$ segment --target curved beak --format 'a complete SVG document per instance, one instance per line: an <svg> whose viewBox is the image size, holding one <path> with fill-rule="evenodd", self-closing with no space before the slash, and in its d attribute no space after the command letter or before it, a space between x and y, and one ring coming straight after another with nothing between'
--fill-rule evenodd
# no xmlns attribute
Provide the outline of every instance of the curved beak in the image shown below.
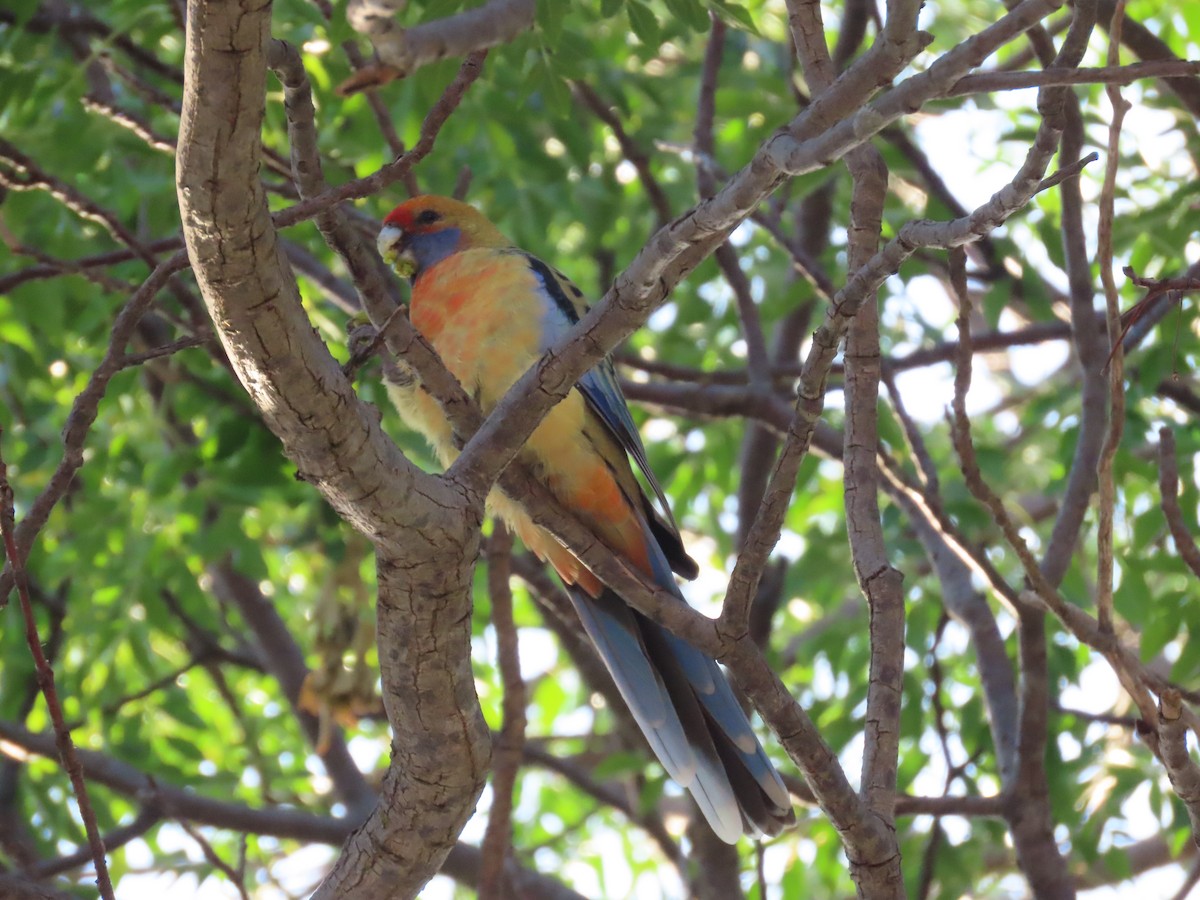
<svg viewBox="0 0 1200 900"><path fill-rule="evenodd" d="M399 255L403 252L408 237L404 231L395 225L385 225L380 231L377 237L377 250L386 263L394 263Z"/></svg>
<svg viewBox="0 0 1200 900"><path fill-rule="evenodd" d="M411 279L417 268L417 262L410 250L411 234L394 225L385 225L381 230L377 238L377 248L380 256L402 277Z"/></svg>

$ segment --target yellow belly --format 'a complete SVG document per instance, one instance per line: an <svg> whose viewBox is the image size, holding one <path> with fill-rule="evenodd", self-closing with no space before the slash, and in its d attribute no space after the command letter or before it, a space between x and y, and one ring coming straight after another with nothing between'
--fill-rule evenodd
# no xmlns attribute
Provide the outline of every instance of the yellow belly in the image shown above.
<svg viewBox="0 0 1200 900"><path fill-rule="evenodd" d="M511 386L540 357L541 306L533 276L521 258L469 250L439 265L421 277L413 297L412 319L468 393L474 396L487 416ZM521 459L529 462L563 504L573 511L609 546L648 572L644 534L631 492L637 488L623 451L589 410L580 390L575 389L544 418L527 443ZM518 502L493 489L488 498L489 509L504 519L536 555L551 562L566 582L577 583L596 594L600 583L556 540L535 525ZM390 394L405 423L428 438L444 467L457 457L450 427L438 403L415 384L407 387L389 386ZM487 285L488 291L457 289L462 284ZM458 270L446 270L447 264L462 259Z"/></svg>

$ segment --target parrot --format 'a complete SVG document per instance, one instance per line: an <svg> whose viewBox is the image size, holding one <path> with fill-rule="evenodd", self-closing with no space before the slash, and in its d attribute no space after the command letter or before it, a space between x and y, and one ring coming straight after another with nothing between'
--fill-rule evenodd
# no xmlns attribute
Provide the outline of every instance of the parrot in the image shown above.
<svg viewBox="0 0 1200 900"><path fill-rule="evenodd" d="M492 489L488 508L510 525L530 551L556 569L586 632L655 755L671 778L689 791L717 837L732 845L744 834L773 836L795 821L788 790L759 742L716 661L630 607L554 537L534 523L519 500ZM401 203L386 216L376 244L383 260L411 284L409 319L487 416L509 388L587 312L583 292L559 271L516 246L474 206L450 198L424 194ZM582 376L563 401L553 407L528 440L524 457L557 499L611 549L655 583L686 603L672 572L693 580L699 567L687 553L665 495L648 462L643 442L622 394L611 359L607 357ZM425 436L444 467L458 455L451 427L437 401L413 379L389 379L388 391L406 425ZM657 509L633 473L631 456L659 503Z"/></svg>

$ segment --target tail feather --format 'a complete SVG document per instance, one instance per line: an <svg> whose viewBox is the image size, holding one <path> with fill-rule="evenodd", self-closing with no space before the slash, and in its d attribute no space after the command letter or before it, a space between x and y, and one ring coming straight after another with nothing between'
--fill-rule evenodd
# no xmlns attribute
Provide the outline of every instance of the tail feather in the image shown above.
<svg viewBox="0 0 1200 900"><path fill-rule="evenodd" d="M593 574L582 568L565 576L569 593L582 622L630 710L667 774L689 790L716 836L732 845L744 832L774 834L795 821L790 797L716 662L629 607L611 589L601 589ZM624 548L627 557L648 563L653 580L685 602L672 573L672 566L689 574L688 567L668 558L668 550L690 563L677 534L673 544L664 551L659 533L645 517L639 515L643 545Z"/></svg>
<svg viewBox="0 0 1200 900"><path fill-rule="evenodd" d="M664 674L664 680L685 726L698 716L701 726L687 729L697 756L711 765L700 769L709 779L722 781L724 791L731 792L740 811L737 828L732 837L710 815L706 816L718 836L732 844L743 830L772 836L794 822L791 800L785 785L765 752L718 664L700 651L639 614L635 613L640 621L645 645L650 649L655 666ZM665 674L673 670L679 674L673 678ZM693 708L697 713L684 713Z"/></svg>
<svg viewBox="0 0 1200 900"><path fill-rule="evenodd" d="M568 592L582 623L630 710L654 752L670 776L683 786L692 783L697 769L696 757L687 739L671 698L659 673L650 662L633 611L611 591L605 590L595 599L579 586L569 585Z"/></svg>
<svg viewBox="0 0 1200 900"><path fill-rule="evenodd" d="M697 757L697 773L693 782L686 785L714 832L727 843L735 843L745 829L740 799L726 771L726 766L719 752L711 716L707 714L681 659L672 646L673 636L639 613L634 612L652 664L660 675L670 695L683 729L685 737Z"/></svg>
<svg viewBox="0 0 1200 900"><path fill-rule="evenodd" d="M789 794L758 740L718 664L704 654L627 606L613 591L605 589L596 598L577 585L568 589L582 622L651 747L671 777L689 790L716 835L731 844L746 831L774 835L794 821ZM647 527L650 562L657 582L682 598L664 554Z"/></svg>
<svg viewBox="0 0 1200 900"><path fill-rule="evenodd" d="M774 836L795 822L790 798L780 778L760 746L755 754L745 754L733 746L719 730L714 732L714 741L732 788L739 800L747 829L750 833Z"/></svg>
<svg viewBox="0 0 1200 900"><path fill-rule="evenodd" d="M676 657L680 659L702 707L711 720L715 736L718 732L729 744L729 749L737 754L741 765L750 774L766 796L779 810L781 815L791 810L789 793L753 731L747 718L718 664L686 642L668 633L667 638ZM699 673L697 677L692 677L693 672Z"/></svg>
<svg viewBox="0 0 1200 900"><path fill-rule="evenodd" d="M765 808L771 810L763 820L750 819L759 831L772 835L794 821L790 795L753 731L748 719L717 662L683 640L645 619L644 627L659 630L664 634L671 654L679 663L705 712L712 720L714 738L718 733L731 745L729 749L738 754L739 765L752 776L764 796ZM647 530L648 554L656 582L674 593L682 603L687 603L674 579L666 554L653 538L651 530ZM735 792L740 799L749 796L735 786Z"/></svg>
<svg viewBox="0 0 1200 900"><path fill-rule="evenodd" d="M739 750L748 753L753 752L758 743L744 712L735 697L717 663L681 639L668 633L667 638L672 653L680 663L705 710Z"/></svg>

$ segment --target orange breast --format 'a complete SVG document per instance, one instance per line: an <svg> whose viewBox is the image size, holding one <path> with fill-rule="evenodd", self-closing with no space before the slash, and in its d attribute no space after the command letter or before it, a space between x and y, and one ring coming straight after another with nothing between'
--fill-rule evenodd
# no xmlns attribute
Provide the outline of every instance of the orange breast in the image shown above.
<svg viewBox="0 0 1200 900"><path fill-rule="evenodd" d="M541 356L541 326L545 310L539 283L522 256L479 249L455 254L422 274L413 289L410 318L469 393L477 398L485 415L490 412L517 379ZM627 458L594 417L579 390L573 390L545 419L527 442L526 451L554 494L614 550L647 574L651 574L645 545L646 537L639 513L613 473L622 472L622 483L633 484ZM556 540L534 524L519 504L494 492L488 503L515 529L532 552L551 562L566 582L578 583L593 594L601 589L598 581ZM422 399L413 397L405 417L431 439L446 465L456 456L441 411L427 394Z"/></svg>

